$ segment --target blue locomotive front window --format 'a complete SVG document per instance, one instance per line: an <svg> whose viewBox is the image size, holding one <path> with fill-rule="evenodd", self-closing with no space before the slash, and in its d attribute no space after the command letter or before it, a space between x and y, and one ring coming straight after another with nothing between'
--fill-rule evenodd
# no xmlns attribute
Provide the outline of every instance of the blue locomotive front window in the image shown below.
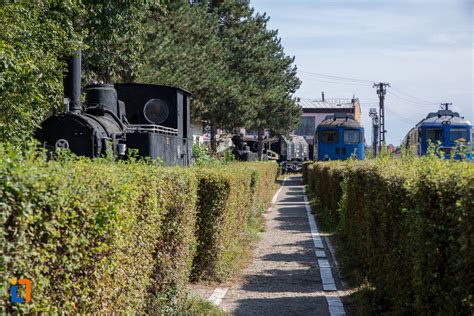
<svg viewBox="0 0 474 316"><path fill-rule="evenodd" d="M358 130L345 130L344 133L344 143L347 144L356 144L360 143L360 131Z"/></svg>
<svg viewBox="0 0 474 316"><path fill-rule="evenodd" d="M449 136L450 142L466 142L468 138L468 129L466 128L451 128L449 131Z"/></svg>
<svg viewBox="0 0 474 316"><path fill-rule="evenodd" d="M430 143L436 144L439 142L443 142L444 140L444 130L441 128L429 128L427 129L426 130L426 138L427 142L430 141L432 142Z"/></svg>
<svg viewBox="0 0 474 316"><path fill-rule="evenodd" d="M338 135L337 130L326 130L321 132L321 138L322 142L327 143L337 143L338 141Z"/></svg>

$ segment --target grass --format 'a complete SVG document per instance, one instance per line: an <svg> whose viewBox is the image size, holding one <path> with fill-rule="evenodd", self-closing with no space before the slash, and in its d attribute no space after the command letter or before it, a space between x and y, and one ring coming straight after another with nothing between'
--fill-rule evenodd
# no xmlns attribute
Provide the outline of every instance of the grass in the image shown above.
<svg viewBox="0 0 474 316"><path fill-rule="evenodd" d="M312 212L318 224L318 227L322 233L326 233L330 234L336 232L337 229L338 221L328 208L321 207L317 198L307 190L306 193L310 202Z"/></svg>
<svg viewBox="0 0 474 316"><path fill-rule="evenodd" d="M198 297L189 297L186 303L184 312L181 314L188 315L214 315L218 316L227 314L221 309L208 301ZM177 313L180 314L182 313Z"/></svg>

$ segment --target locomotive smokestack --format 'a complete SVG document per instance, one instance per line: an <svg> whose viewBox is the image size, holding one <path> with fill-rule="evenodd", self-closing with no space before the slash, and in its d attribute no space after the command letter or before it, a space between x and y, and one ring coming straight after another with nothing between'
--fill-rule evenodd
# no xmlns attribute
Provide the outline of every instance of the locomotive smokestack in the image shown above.
<svg viewBox="0 0 474 316"><path fill-rule="evenodd" d="M64 94L66 98L69 98L69 110L74 113L79 113L81 110L80 98L81 94L81 50L79 49L72 56L67 59L67 73L64 78Z"/></svg>

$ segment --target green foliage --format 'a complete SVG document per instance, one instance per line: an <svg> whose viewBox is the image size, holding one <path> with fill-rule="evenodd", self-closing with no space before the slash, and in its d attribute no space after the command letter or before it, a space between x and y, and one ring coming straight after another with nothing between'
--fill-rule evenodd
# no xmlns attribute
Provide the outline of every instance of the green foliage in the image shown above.
<svg viewBox="0 0 474 316"><path fill-rule="evenodd" d="M321 203L315 209L325 208L332 211L338 224L338 235L340 242L340 255L344 272L357 283L362 284L367 281L374 288L373 299L380 311L402 313L429 314L433 313L448 314L470 314L474 307L473 291L474 287L473 261L474 211L474 166L467 162L446 161L434 155L420 158L406 157L402 160L395 160L387 157L365 162L339 162L317 163L305 167L305 171L308 187L316 196Z"/></svg>
<svg viewBox="0 0 474 316"><path fill-rule="evenodd" d="M143 66L143 55L146 41L145 22L147 16L153 12L157 12L162 15L163 0L110 1L82 0L85 11L76 24L76 29L84 28L87 32L83 39L87 46L84 52L84 67L86 78L111 82L119 80L131 81L136 78L138 70Z"/></svg>
<svg viewBox="0 0 474 316"><path fill-rule="evenodd" d="M194 245L195 210L197 185L196 179L190 170L158 168L137 162L133 164L115 163L105 160L94 161L69 157L55 161L46 162L32 150L25 154L20 154L10 147L1 146L0 151L0 205L2 217L2 234L3 261L2 280L7 280L13 277L27 277L33 282L33 304L10 305L7 291L2 291L2 305L12 312L16 310L54 312L131 312L143 310L153 313L167 312L180 304L189 276Z"/></svg>
<svg viewBox="0 0 474 316"><path fill-rule="evenodd" d="M256 14L244 16L245 22L223 27L222 33L228 47L228 63L232 72L238 74L242 79L241 92L252 111L251 116L245 127L261 130L268 128L279 133L287 133L296 128L302 111L291 96L299 87L301 82L296 76L296 68L293 64L294 58L286 56L277 31L267 29L267 24L270 18L265 15Z"/></svg>
<svg viewBox="0 0 474 316"><path fill-rule="evenodd" d="M198 241L197 252L193 266L193 278L197 280L215 280L220 281L235 273L249 254L249 247L254 236L249 236L249 232L253 229L254 220L260 216L259 211L270 199L271 186L275 180L277 165L273 163L236 163L227 165L226 169L220 168L199 168L195 170L199 181L198 198L198 224L197 235Z"/></svg>
<svg viewBox="0 0 474 316"><path fill-rule="evenodd" d="M54 160L47 161L45 153L38 152L35 143L22 152L12 146L0 144L0 207L1 221L0 242L3 254L0 260L0 276L3 281L13 277L30 279L33 283L32 304L11 305L6 283L2 282L1 301L7 312L88 313L129 313L170 314L180 312L189 304L186 294L191 271L211 271L206 276L224 278L239 269L245 254L249 253L259 209L266 204L275 175L276 163L232 163L210 167L191 169L158 167L143 161L117 162L107 158L93 160L75 157L65 152L58 152Z"/></svg>
<svg viewBox="0 0 474 316"><path fill-rule="evenodd" d="M224 311L217 306L210 302L201 298L196 297L192 297L187 300L183 310L182 309L182 314L189 315L202 315L217 316L221 316L228 315Z"/></svg>
<svg viewBox="0 0 474 316"><path fill-rule="evenodd" d="M196 166L204 166L214 164L215 160L212 156L207 146L201 146L197 144L193 144L192 150L192 154L193 162Z"/></svg>
<svg viewBox="0 0 474 316"><path fill-rule="evenodd" d="M243 125L241 118L244 113L236 106L227 106L225 111L221 110L228 104L237 105L241 104L238 88L240 79L231 73L224 57L226 53L225 47L218 33L219 27L219 19L217 15L208 12L207 3L198 4L190 6L184 3L174 7L166 16L158 15L151 15L147 24L147 41L145 53L147 64L140 76L141 80L153 83L175 85L185 87L193 93L193 115L203 120L211 120L220 127L234 127Z"/></svg>
<svg viewBox="0 0 474 316"><path fill-rule="evenodd" d="M6 1L0 9L0 22L2 29L0 36L0 106L1 120L0 141L10 141L19 144L25 141L50 111L62 108L62 78L65 67L64 58L80 47L83 51L83 81L136 81L182 86L192 91L194 99L193 115L197 118L211 122L213 127L232 129L236 127L269 128L279 132L285 132L295 128L301 111L291 96L300 85L293 59L285 55L276 31L267 30L268 18L264 15L253 14L248 2L232 0L212 1L211 7L206 0L190 5L188 1L149 0L127 1L104 1L83 0L79 1Z"/></svg>
<svg viewBox="0 0 474 316"><path fill-rule="evenodd" d="M202 145L193 144L193 161L194 165L199 167L208 166L208 167L215 166L223 166L230 163L235 162L235 157L231 150L226 150L219 155L212 155L208 146Z"/></svg>
<svg viewBox="0 0 474 316"><path fill-rule="evenodd" d="M62 59L64 54L73 50L76 38L72 26L64 22L61 13L73 9L75 5L54 5L50 2L42 1L38 3L28 1L14 2L8 1L0 6L0 24L2 28L0 36L0 141L5 140L17 143L24 142L52 107L62 102Z"/></svg>

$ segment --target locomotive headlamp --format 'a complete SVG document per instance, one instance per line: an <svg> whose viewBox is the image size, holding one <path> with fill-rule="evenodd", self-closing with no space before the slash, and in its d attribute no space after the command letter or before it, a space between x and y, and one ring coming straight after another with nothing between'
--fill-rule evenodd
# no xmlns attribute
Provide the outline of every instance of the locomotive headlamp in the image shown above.
<svg viewBox="0 0 474 316"><path fill-rule="evenodd" d="M166 102L162 100L158 99L150 99L145 105L143 112L145 118L149 123L154 124L160 124L165 122L169 115L169 108Z"/></svg>

